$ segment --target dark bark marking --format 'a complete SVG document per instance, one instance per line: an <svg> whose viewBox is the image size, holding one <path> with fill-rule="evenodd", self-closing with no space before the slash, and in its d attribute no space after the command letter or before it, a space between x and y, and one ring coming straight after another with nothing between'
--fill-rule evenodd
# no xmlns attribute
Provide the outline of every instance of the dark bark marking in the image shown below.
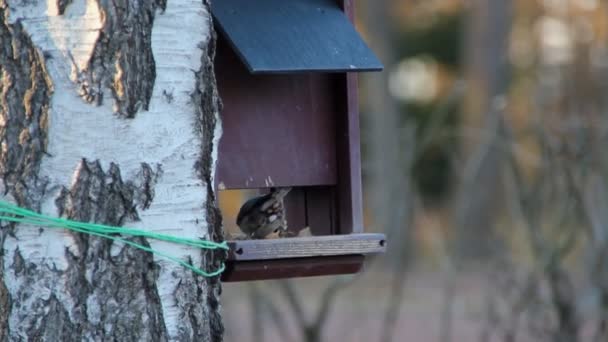
<svg viewBox="0 0 608 342"><path fill-rule="evenodd" d="M10 339L79 341L83 339L90 340L141 340L164 341L168 339L156 286L159 268L154 262L152 255L134 248L121 246L116 256L111 254L112 242L102 238L75 233L76 247L71 250L66 248L67 267L66 271L59 271L45 264L28 262L22 257L19 249L15 250L8 270L3 267L3 272L11 272L20 284L10 300L2 298L3 284L0 288L0 302L7 303L0 310L10 309L20 324L8 332L8 321L0 322L0 327L5 326L3 335ZM123 181L118 164L112 163L105 172L98 161L89 162L83 158L77 167L75 179L71 187L62 189L56 202L63 216L80 221L93 222L119 226L127 221L138 219L137 209L150 204L154 194L154 187L160 171L155 171L145 162L133 181ZM69 303L59 300L64 291L73 302ZM40 289L48 289L50 296L39 295ZM149 246L144 239L133 239L140 244Z"/></svg>
<svg viewBox="0 0 608 342"><path fill-rule="evenodd" d="M141 163L141 169L134 180L135 190L136 188L135 198L138 205L141 209L148 209L155 195L154 188L156 184L158 179L162 174L162 169L159 164L154 171L147 163Z"/></svg>
<svg viewBox="0 0 608 342"><path fill-rule="evenodd" d="M41 301L41 305L48 311L43 320L40 320L40 325L33 327L29 338L33 341L80 341L80 338L72 333L75 329L74 323L70 319L68 312L65 308L64 304L59 301L53 293L48 300Z"/></svg>
<svg viewBox="0 0 608 342"><path fill-rule="evenodd" d="M208 318L208 311L204 304L206 299L201 296L203 290L200 278L190 273L179 274L180 279L173 294L177 305L180 309L181 316L179 320L178 330L176 338L180 341L209 341L209 331L206 331L204 323Z"/></svg>
<svg viewBox="0 0 608 342"><path fill-rule="evenodd" d="M0 248L0 315L0 341L7 341L9 334L9 328L8 319L10 315L10 309L11 307L9 291L6 287L4 280L4 253L5 253L3 248ZM4 227L0 227L1 230L0 235L0 246L4 246L4 241L7 235Z"/></svg>
<svg viewBox="0 0 608 342"><path fill-rule="evenodd" d="M21 274L25 269L25 262L20 252L19 248L17 248L14 253L13 256L13 262L11 266L13 270L13 272L17 275Z"/></svg>
<svg viewBox="0 0 608 342"><path fill-rule="evenodd" d="M116 255L111 254L112 242L106 239L85 234L74 233L77 249L73 252L66 248L68 267L65 272L63 290L68 292L74 301L74 306L64 309L67 315L65 319L72 317L74 323L68 335L94 340L140 340L163 341L168 339L163 317L161 303L156 286L159 268L155 263L151 254L131 247L122 247ZM154 193L153 188L159 174L147 164L143 163L135 181L123 181L118 164L111 163L107 171L104 171L99 162L83 159L77 167L75 179L70 188L64 188L56 200L57 206L63 216L74 220L120 226L126 222L138 219L137 208L149 205ZM57 332L48 332L52 324L42 323L37 328L29 330L31 339L43 336L59 336ZM149 246L145 239L137 238L132 240L145 246ZM16 271L21 268L18 257L12 266ZM62 314L58 310L55 315Z"/></svg>
<svg viewBox="0 0 608 342"><path fill-rule="evenodd" d="M214 68L214 63L216 44L216 36L211 17L207 23L211 37L206 47L202 46L201 69L196 74L196 88L192 96L198 113L198 118L202 143L201 157L195 166L199 176L207 184L207 194L205 212L211 240L216 241L223 241L222 216L216 201L216 197L213 186L213 167L212 152L214 148L214 131L217 124L215 113L221 112L221 101L218 94ZM218 277L206 278L207 284L206 301L209 312L210 328L210 341L222 341L224 330L220 309L221 285ZM203 252L203 259L207 267L217 270L226 259L226 253L221 250L212 251L208 250ZM203 2L209 7L207 0ZM191 319L193 326L196 322Z"/></svg>
<svg viewBox="0 0 608 342"><path fill-rule="evenodd" d="M111 243L90 236L84 264L80 272L91 272L91 291L88 297L88 304L93 303L94 309L87 312L87 327L84 335L91 336L96 340L102 338L110 340L142 340L160 341L167 340L167 334L162 313L162 309L156 287L159 267L154 262L151 254L129 247L124 247L117 256L110 256ZM149 246L144 239L133 239L138 243ZM95 316L91 316L91 312L95 312Z"/></svg>
<svg viewBox="0 0 608 342"><path fill-rule="evenodd" d="M148 110L149 103L151 98L156 76L155 64L151 44L151 35L153 23L157 9L164 11L166 7L166 0L116 0L112 1L96 0L104 19L104 23L87 66L79 75L80 94L87 102L99 105L103 102L103 88L110 88L114 102L114 111L122 117L133 118L139 109Z"/></svg>
<svg viewBox="0 0 608 342"><path fill-rule="evenodd" d="M20 23L10 24L8 20L8 7L4 1L0 1L0 174L6 193L10 193L19 205L38 210L40 199L46 186L46 180L39 179L38 175L41 159L46 150L49 101L52 93L52 83L47 72L43 56L36 48Z"/></svg>
<svg viewBox="0 0 608 342"><path fill-rule="evenodd" d="M59 198L65 202L56 202L61 210L60 214L64 214L71 219L86 222L99 222L118 227L128 220L137 220L138 217L134 202L135 186L130 182L123 182L117 164L111 163L107 174L103 171L99 161L89 162L83 159L76 169L76 179L70 191L63 189Z"/></svg>
<svg viewBox="0 0 608 342"><path fill-rule="evenodd" d="M10 194L19 205L38 210L40 205L40 200L47 182L38 178L38 174L41 160L46 149L48 113L49 103L52 92L52 83L46 69L44 58L36 48L20 23L10 24L8 19L9 9L5 1L0 0L0 176L4 189L3 195ZM10 295L5 283L4 242L7 235L11 233L13 224L5 224L0 229L0 311L0 340L4 341L9 340L10 333L8 320L11 314L13 300Z"/></svg>
<svg viewBox="0 0 608 342"><path fill-rule="evenodd" d="M52 293L47 297L37 292L42 288L51 289L55 287L62 272L28 262L21 256L20 249L15 249L13 256L13 260L10 270L19 280L20 285L10 302L7 303L16 313L20 326L27 331L27 340L44 341L76 341L78 337L73 334L75 325L71 320L65 305ZM7 330L4 338L12 340L23 340L23 335L12 335Z"/></svg>
<svg viewBox="0 0 608 342"><path fill-rule="evenodd" d="M119 168L115 163L111 163L107 174L103 171L99 161L89 162L83 159L76 169L76 180L71 189L63 188L55 202L60 214L79 221L90 222L103 222L109 225L119 226L128 220L135 221L139 219L137 208L144 210L148 208L154 197L154 188L158 179L162 173L162 169L158 165L154 171L148 163L141 163L141 168L134 180L126 182L122 180ZM88 197L88 201L81 200Z"/></svg>

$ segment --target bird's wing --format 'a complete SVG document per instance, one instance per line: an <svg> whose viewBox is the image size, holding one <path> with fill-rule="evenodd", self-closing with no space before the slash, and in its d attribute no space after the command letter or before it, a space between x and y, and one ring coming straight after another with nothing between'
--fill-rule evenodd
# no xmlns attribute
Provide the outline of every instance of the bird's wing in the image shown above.
<svg viewBox="0 0 608 342"><path fill-rule="evenodd" d="M252 213L257 208L261 206L262 202L266 201L271 196L269 195L263 195L265 196L261 196L250 199L244 203L240 209L238 214L236 223L240 226L241 223L243 219Z"/></svg>

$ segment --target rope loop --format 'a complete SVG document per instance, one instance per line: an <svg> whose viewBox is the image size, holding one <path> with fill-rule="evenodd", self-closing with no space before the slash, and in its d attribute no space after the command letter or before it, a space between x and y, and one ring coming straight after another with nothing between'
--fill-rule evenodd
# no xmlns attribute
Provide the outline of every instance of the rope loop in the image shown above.
<svg viewBox="0 0 608 342"><path fill-rule="evenodd" d="M165 234L156 233L140 229L124 227L109 226L100 224L88 223L53 217L41 214L35 212L4 201L0 201L0 221L6 221L59 229L67 229L75 232L82 233L105 238L115 241L152 253L176 263L196 273L205 277L214 277L219 275L224 271L225 267L224 263L216 270L211 272L207 272L178 258L138 243L116 235L116 234L160 240L194 247L202 249L213 250L221 249L228 250L228 245L226 241L218 243L213 241L198 239L183 238Z"/></svg>

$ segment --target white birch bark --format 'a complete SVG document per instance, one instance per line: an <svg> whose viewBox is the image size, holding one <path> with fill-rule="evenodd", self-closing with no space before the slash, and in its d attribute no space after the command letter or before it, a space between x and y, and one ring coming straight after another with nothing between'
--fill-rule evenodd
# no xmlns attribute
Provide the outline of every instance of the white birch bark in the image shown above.
<svg viewBox="0 0 608 342"><path fill-rule="evenodd" d="M182 237L221 239L220 217L215 205L212 185L220 128L218 113L219 106L212 63L215 44L208 4L203 0L0 0L0 182L1 199L50 215L120 226L129 226ZM0 301L0 335L5 340L137 340L156 341L175 340L220 341L223 329L219 313L219 281L194 275L180 266L138 250L95 237L59 230L2 223ZM222 255L149 239L150 247L210 270L219 267Z"/></svg>

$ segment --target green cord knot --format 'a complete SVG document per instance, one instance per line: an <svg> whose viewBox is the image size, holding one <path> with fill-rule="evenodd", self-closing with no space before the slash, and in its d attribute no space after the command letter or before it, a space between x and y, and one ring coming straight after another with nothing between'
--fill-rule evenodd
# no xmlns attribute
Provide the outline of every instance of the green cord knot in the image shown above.
<svg viewBox="0 0 608 342"><path fill-rule="evenodd" d="M87 223L43 215L7 202L0 201L0 221L7 221L60 229L66 229L95 236L101 237L120 242L133 247L158 255L185 267L200 275L207 277L212 277L220 275L225 269L224 263L216 270L212 272L207 272L180 259L143 245L112 234L129 235L133 237L141 237L159 240L210 250L215 250L219 249L228 250L228 245L226 241L220 242L216 242L207 240L183 238L165 234L161 234L133 228L108 226L99 224Z"/></svg>

